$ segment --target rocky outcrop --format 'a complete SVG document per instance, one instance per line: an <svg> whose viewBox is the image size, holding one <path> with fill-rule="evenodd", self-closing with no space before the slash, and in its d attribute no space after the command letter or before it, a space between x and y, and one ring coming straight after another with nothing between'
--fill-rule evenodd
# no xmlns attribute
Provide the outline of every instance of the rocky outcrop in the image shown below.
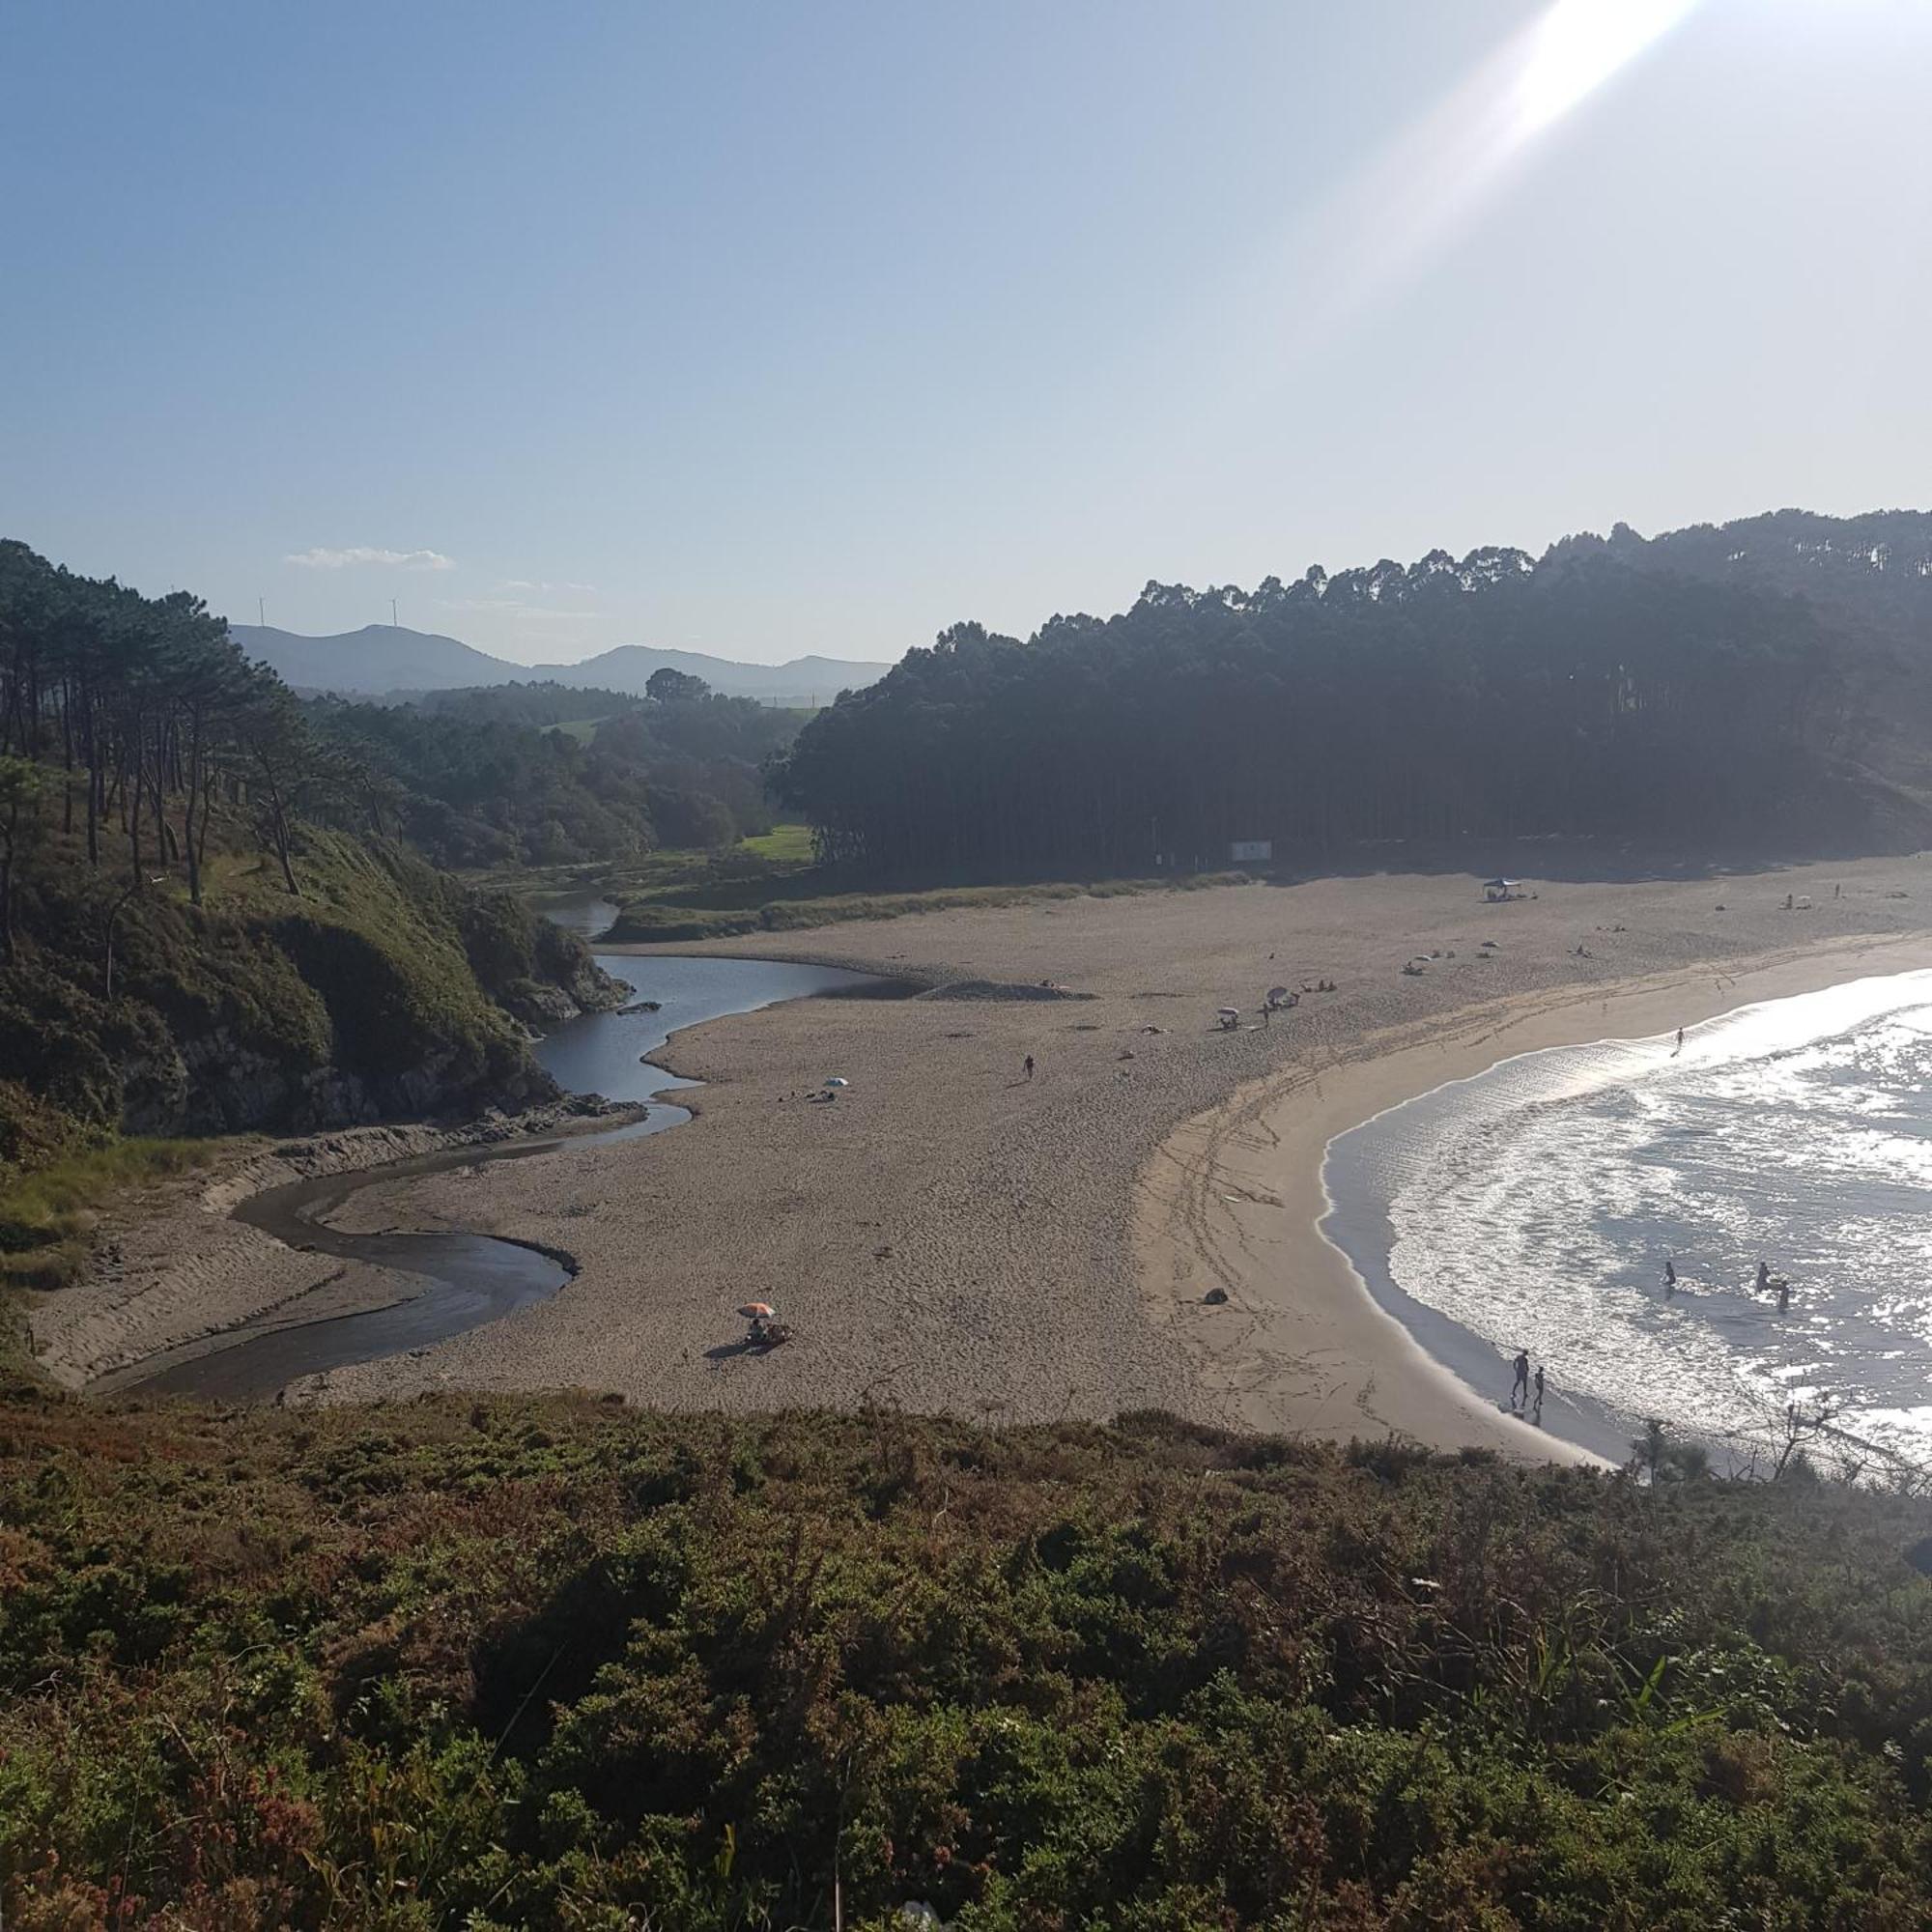
<svg viewBox="0 0 1932 1932"><path fill-rule="evenodd" d="M170 1137L274 1130L304 1132L331 1126L363 1125L400 1117L440 1117L471 1110L477 1101L473 1076L448 1053L432 1053L419 1062L382 1073L291 1065L250 1046L226 1026L148 1050L120 1068L126 1101L119 1126L125 1134ZM549 1105L559 1099L559 1089L532 1061L497 1082L489 1098L497 1108L525 1109Z"/></svg>

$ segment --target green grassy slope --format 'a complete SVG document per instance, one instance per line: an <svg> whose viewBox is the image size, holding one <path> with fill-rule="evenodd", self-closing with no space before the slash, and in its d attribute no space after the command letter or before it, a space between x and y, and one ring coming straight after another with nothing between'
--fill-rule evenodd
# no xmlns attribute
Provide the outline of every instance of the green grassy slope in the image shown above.
<svg viewBox="0 0 1932 1932"><path fill-rule="evenodd" d="M147 1926L818 1927L885 1927L920 1899L961 1932L1426 1927L1920 1927L1932 1912L1932 1588L1899 1554L1932 1528L1925 1504L1817 1487L1669 1484L1228 1437L1157 1420L999 1435L894 1417L655 1418L582 1399L422 1403L398 1410L213 1415L38 1399L0 1408L0 1896L9 1927Z"/></svg>
<svg viewBox="0 0 1932 1932"><path fill-rule="evenodd" d="M228 860L215 867L203 908L166 883L121 901L121 878L59 849L41 856L19 885L17 959L0 974L0 1180L120 1135L177 1136L259 1127L301 1128L397 1114L448 1111L545 1097L554 1090L529 1058L519 1017L536 1017L572 989L594 998L600 989L579 944L507 898L469 893L399 847L311 831L295 862L302 895L290 896L271 867ZM112 919L112 987L106 952Z"/></svg>

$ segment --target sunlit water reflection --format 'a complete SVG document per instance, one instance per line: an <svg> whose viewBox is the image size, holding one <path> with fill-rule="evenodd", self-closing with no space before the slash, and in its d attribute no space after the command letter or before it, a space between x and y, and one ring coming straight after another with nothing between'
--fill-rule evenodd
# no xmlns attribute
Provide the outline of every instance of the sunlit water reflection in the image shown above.
<svg viewBox="0 0 1932 1932"><path fill-rule="evenodd" d="M1680 1054L1672 1037L1528 1054L1396 1108L1335 1141L1328 1153L1329 1231L1379 1296L1479 1392L1506 1397L1509 1354L1524 1347L1551 1375L1550 1427L1614 1452L1646 1416L1711 1437L1763 1438L1794 1400L1811 1409L1829 1401L1852 1435L1932 1463L1932 972L1913 972L1758 1006L1690 1030ZM1788 1313L1754 1287L1760 1259L1792 1286Z"/></svg>

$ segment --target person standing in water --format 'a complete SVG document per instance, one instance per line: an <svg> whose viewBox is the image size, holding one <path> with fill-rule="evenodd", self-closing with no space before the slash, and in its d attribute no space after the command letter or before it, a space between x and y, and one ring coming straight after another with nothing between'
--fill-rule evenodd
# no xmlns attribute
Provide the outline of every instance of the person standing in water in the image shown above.
<svg viewBox="0 0 1932 1932"><path fill-rule="evenodd" d="M1665 1292L1667 1296L1675 1293L1677 1284L1677 1277L1673 1259L1667 1258L1664 1270Z"/></svg>
<svg viewBox="0 0 1932 1932"><path fill-rule="evenodd" d="M1510 1398L1512 1408L1527 1396L1529 1383L1530 1360L1526 1350L1520 1350L1514 1360L1514 1376Z"/></svg>
<svg viewBox="0 0 1932 1932"><path fill-rule="evenodd" d="M1770 1273L1768 1262L1761 1259L1757 1265L1756 1288L1760 1293L1768 1291L1770 1284Z"/></svg>

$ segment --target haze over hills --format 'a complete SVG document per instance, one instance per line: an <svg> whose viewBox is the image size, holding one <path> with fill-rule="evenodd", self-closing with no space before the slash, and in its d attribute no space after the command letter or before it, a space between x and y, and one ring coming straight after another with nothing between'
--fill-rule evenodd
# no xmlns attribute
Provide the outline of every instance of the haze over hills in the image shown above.
<svg viewBox="0 0 1932 1932"><path fill-rule="evenodd" d="M299 689L366 696L538 681L643 695L650 674L665 667L700 677L720 695L752 697L767 703L800 706L830 703L840 690L869 687L891 668L884 664L806 656L776 666L746 664L698 653L633 644L618 646L574 664L522 665L485 653L452 637L375 624L351 633L312 638L272 627L235 624L229 630L246 656L266 662L288 683Z"/></svg>

